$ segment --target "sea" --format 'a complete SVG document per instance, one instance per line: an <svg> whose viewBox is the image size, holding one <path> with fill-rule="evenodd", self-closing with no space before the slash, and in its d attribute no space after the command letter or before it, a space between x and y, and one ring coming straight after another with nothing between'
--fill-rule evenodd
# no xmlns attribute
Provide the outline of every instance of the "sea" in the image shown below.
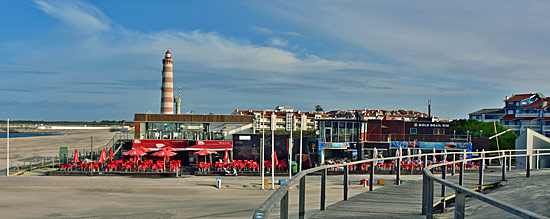
<svg viewBox="0 0 550 219"><path fill-rule="evenodd" d="M41 136L49 136L62 135L64 134L58 133L10 133L10 138L30 137ZM7 133L0 133L0 138L7 138Z"/></svg>

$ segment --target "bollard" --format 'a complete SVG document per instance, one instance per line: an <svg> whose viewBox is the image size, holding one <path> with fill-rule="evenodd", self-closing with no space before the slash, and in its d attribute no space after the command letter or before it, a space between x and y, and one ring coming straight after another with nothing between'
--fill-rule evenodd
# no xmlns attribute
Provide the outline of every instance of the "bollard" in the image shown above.
<svg viewBox="0 0 550 219"><path fill-rule="evenodd" d="M217 180L217 186L215 186L219 189L221 189L222 183L222 179L220 178L215 179Z"/></svg>

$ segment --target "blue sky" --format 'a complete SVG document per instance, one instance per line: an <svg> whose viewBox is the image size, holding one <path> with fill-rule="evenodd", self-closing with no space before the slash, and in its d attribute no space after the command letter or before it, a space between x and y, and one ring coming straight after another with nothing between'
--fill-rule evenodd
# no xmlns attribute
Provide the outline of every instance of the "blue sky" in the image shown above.
<svg viewBox="0 0 550 219"><path fill-rule="evenodd" d="M287 105L299 110L310 111L319 103L327 110L368 108L373 109L407 109L425 112L428 98L432 100L433 113L441 118L464 118L470 112L483 108L503 106L503 96L526 92L540 92L550 95L547 84L550 52L550 1L467 1L453 2L431 1L111 1L35 1L3 1L0 10L0 99L0 118L43 120L131 120L134 113L158 113L160 109L161 60L166 49L171 50L174 61L174 85L183 89L183 112L228 114L237 109L271 109L278 105Z"/></svg>

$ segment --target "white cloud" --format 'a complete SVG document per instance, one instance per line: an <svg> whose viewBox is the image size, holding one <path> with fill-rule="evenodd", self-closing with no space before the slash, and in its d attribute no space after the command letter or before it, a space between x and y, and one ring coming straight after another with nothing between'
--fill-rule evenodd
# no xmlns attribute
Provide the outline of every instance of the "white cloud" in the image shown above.
<svg viewBox="0 0 550 219"><path fill-rule="evenodd" d="M302 35L298 33L290 31L282 31L274 30L264 27L262 27L252 26L251 29L259 33L271 35L284 35L294 37L302 37Z"/></svg>
<svg viewBox="0 0 550 219"><path fill-rule="evenodd" d="M286 40L278 38L271 38L271 40L270 38L268 42L269 44L270 45L276 47L287 47L289 44L290 43Z"/></svg>
<svg viewBox="0 0 550 219"><path fill-rule="evenodd" d="M78 1L56 1L58 0L51 1L35 0L36 7L43 11L47 14L60 20L67 24L72 26L84 33L93 33L99 31L103 31L111 29L110 24L113 22L99 10L95 7L86 3Z"/></svg>

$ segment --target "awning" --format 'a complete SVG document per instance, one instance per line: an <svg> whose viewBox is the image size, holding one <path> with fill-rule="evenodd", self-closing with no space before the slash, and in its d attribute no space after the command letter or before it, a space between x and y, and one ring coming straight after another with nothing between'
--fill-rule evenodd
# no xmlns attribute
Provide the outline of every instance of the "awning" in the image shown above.
<svg viewBox="0 0 550 219"><path fill-rule="evenodd" d="M156 151L163 147L168 146L175 148L179 150L183 149L188 147L188 140L168 140L148 139L143 139L145 140L138 139L134 139L133 142L133 147L135 148L141 146L148 148L154 151Z"/></svg>
<svg viewBox="0 0 550 219"><path fill-rule="evenodd" d="M198 141L197 140L196 145L190 146L183 150L201 150L206 149L216 151L232 150L233 146L231 141Z"/></svg>

